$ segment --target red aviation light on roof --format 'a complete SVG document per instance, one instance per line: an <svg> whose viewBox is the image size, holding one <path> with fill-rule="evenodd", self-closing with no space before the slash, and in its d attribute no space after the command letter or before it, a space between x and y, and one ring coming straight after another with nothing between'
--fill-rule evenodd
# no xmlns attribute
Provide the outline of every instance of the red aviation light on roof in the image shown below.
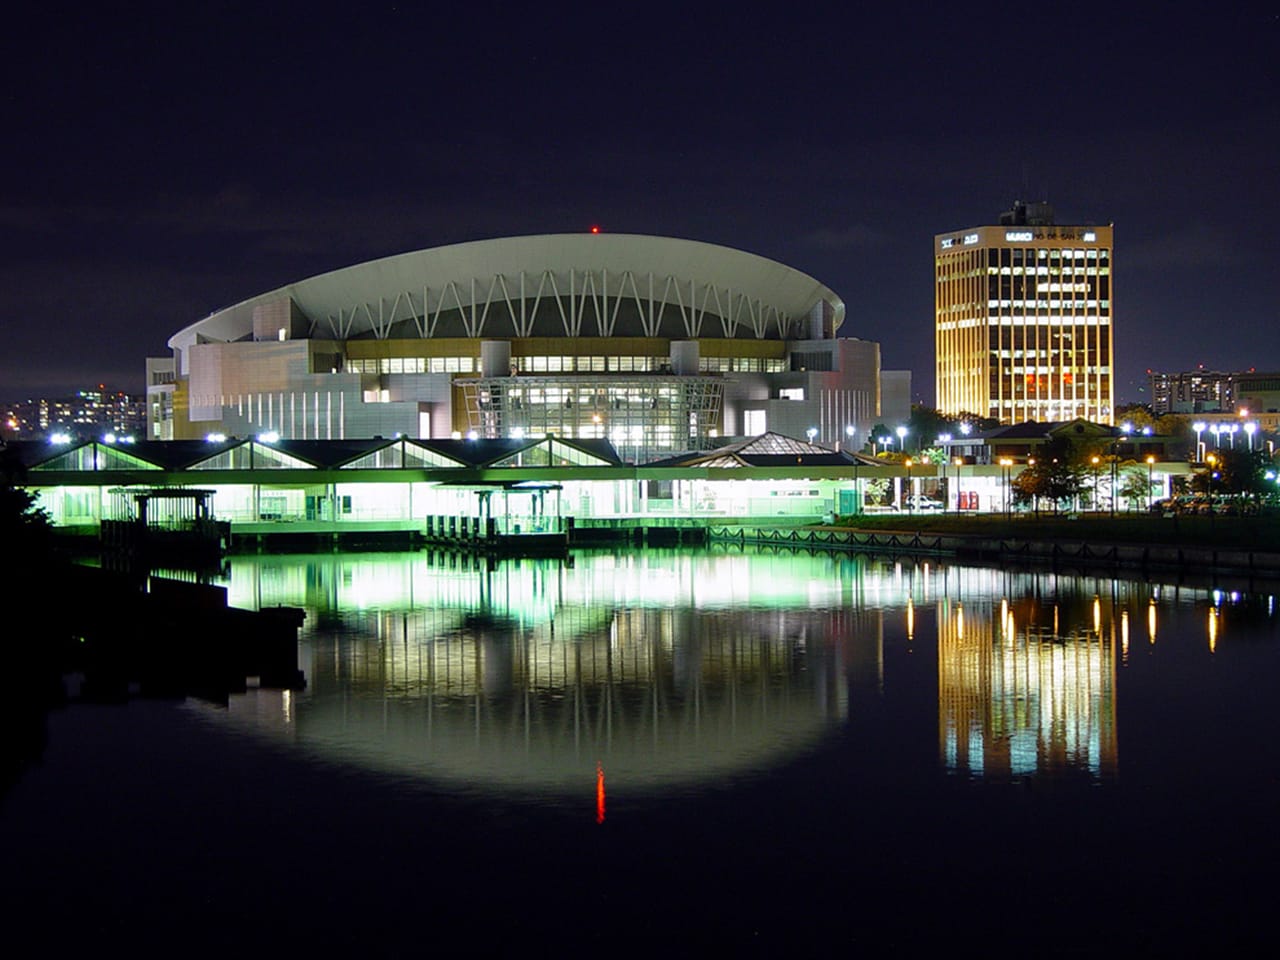
<svg viewBox="0 0 1280 960"><path fill-rule="evenodd" d="M589 231L593 234L600 234L600 227L597 225L592 225Z"/></svg>

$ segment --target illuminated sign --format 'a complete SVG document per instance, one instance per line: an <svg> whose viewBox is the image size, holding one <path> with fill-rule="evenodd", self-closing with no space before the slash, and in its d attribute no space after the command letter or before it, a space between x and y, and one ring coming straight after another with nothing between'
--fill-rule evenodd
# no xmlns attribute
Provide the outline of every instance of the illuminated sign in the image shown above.
<svg viewBox="0 0 1280 960"><path fill-rule="evenodd" d="M1034 234L1030 231L1006 231L1005 236L1005 241L1016 242L1022 242L1034 240Z"/></svg>
<svg viewBox="0 0 1280 960"><path fill-rule="evenodd" d="M979 236L976 232L963 236L963 244L966 245L976 244L979 240Z"/></svg>
<svg viewBox="0 0 1280 960"><path fill-rule="evenodd" d="M940 243L941 249L948 249L952 247L954 242L953 238L942 239Z"/></svg>
<svg viewBox="0 0 1280 960"><path fill-rule="evenodd" d="M1092 231L1087 231L1082 234L1081 239L1087 242L1092 242L1096 241L1096 232Z"/></svg>

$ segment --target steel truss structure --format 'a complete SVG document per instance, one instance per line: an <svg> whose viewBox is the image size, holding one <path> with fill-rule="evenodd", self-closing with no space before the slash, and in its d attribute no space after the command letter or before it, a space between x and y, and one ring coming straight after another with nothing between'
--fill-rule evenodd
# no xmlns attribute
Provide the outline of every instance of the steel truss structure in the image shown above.
<svg viewBox="0 0 1280 960"><path fill-rule="evenodd" d="M818 319L830 337L843 321L845 305L838 295L809 275L752 253L696 241L653 236L564 234L492 239L421 250L360 264L302 280L217 311L171 337L170 346L179 350L196 343L308 337L333 340L456 337L526 338L543 336L604 337L787 339L811 334Z"/></svg>
<svg viewBox="0 0 1280 960"><path fill-rule="evenodd" d="M729 338L784 339L801 334L802 319L789 316L776 305L710 281L627 271L611 276L608 269L571 268L566 271L520 272L512 278L501 274L447 282L441 287L422 286L420 293L409 290L344 307L311 324L310 337L346 340L365 330L375 339L391 339L412 331L425 340L440 335L442 315L456 314L465 337L599 336L610 337L627 335L693 339L708 335ZM619 331L619 315L638 321L638 329ZM704 332L704 325L712 325L716 333Z"/></svg>

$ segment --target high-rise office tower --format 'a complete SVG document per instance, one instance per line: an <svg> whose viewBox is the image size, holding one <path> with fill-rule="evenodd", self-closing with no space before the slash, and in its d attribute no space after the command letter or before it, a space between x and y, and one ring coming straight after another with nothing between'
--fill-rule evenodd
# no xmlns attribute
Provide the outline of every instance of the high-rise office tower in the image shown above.
<svg viewBox="0 0 1280 960"><path fill-rule="evenodd" d="M998 418L1001 422L1060 421L1079 417L1109 425L1113 421L1112 226L1056 225L1050 204L1016 202L997 224L954 231L935 236L936 388L937 407L945 414L970 413Z"/></svg>

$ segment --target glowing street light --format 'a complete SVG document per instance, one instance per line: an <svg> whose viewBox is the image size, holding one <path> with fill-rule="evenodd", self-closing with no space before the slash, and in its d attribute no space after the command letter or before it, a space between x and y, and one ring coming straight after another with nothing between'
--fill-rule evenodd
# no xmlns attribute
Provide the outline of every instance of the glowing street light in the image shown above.
<svg viewBox="0 0 1280 960"><path fill-rule="evenodd" d="M899 441L899 447L902 452L905 453L905 438L908 432L907 426L898 426L895 431Z"/></svg>
<svg viewBox="0 0 1280 960"><path fill-rule="evenodd" d="M1253 450L1253 437L1258 428L1258 423L1251 421L1245 423L1243 427L1248 439L1248 448L1251 453Z"/></svg>
<svg viewBox="0 0 1280 960"><path fill-rule="evenodd" d="M811 427L806 430L806 435L810 443L812 443L817 435L818 431L816 427Z"/></svg>
<svg viewBox="0 0 1280 960"><path fill-rule="evenodd" d="M1002 468L1004 484L1004 504L1006 519L1010 518L1011 513L1010 492L1012 459L1008 458L1000 458L999 463Z"/></svg>
<svg viewBox="0 0 1280 960"><path fill-rule="evenodd" d="M1196 434L1197 445L1196 450L1196 462L1203 462L1204 458L1204 448L1201 440L1201 436L1207 425L1204 421L1198 421L1192 424L1192 428Z"/></svg>
<svg viewBox="0 0 1280 960"><path fill-rule="evenodd" d="M949 446L953 436L949 433L942 433L937 438L937 444L943 448L944 460L943 459L944 466L950 458L950 451Z"/></svg>
<svg viewBox="0 0 1280 960"><path fill-rule="evenodd" d="M1217 456L1213 454L1209 454L1206 459L1209 469L1207 481L1207 485L1209 512L1211 527L1211 531L1215 514L1214 505L1214 482L1218 477L1217 464L1218 460Z"/></svg>

